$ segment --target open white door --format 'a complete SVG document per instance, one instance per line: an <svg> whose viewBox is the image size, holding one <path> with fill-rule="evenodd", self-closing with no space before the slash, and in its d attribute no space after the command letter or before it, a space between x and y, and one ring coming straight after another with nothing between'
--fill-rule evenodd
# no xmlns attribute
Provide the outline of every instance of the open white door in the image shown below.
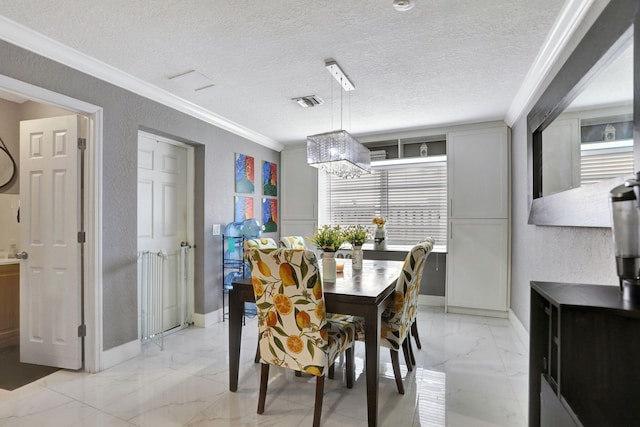
<svg viewBox="0 0 640 427"><path fill-rule="evenodd" d="M78 145L79 119L76 115L20 122L20 250L22 256L20 274L20 358L21 362L78 370L82 367L81 340L78 336L78 329L81 322L81 300L80 247L78 235L80 221L79 196L79 152Z"/></svg>
<svg viewBox="0 0 640 427"><path fill-rule="evenodd" d="M162 294L163 310L162 317L163 321L162 330L166 331L182 325L186 315L186 288L193 285L181 282L180 258L182 242L188 242L188 222L187 185L188 178L187 147L141 132L138 137L138 251L161 252L166 255L166 261L163 265L163 290Z"/></svg>

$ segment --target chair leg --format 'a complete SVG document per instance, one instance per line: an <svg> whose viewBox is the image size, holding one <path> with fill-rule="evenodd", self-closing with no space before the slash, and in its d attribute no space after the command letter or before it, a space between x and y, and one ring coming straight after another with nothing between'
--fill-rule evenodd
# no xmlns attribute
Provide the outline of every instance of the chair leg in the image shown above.
<svg viewBox="0 0 640 427"><path fill-rule="evenodd" d="M334 364L333 364L329 367L328 376L329 379L334 379L335 371L335 361Z"/></svg>
<svg viewBox="0 0 640 427"><path fill-rule="evenodd" d="M415 339L417 348L420 349L422 348L421 344L417 327L417 322L415 319L411 326L411 333Z"/></svg>
<svg viewBox="0 0 640 427"><path fill-rule="evenodd" d="M409 335L407 335L406 339L408 350L409 348L409 353L411 361L411 363L414 367L416 364L413 348L411 341L411 336Z"/></svg>
<svg viewBox="0 0 640 427"><path fill-rule="evenodd" d="M269 372L269 364L263 363L261 370L261 377L259 395L258 407L257 414L263 414L264 410L266 397L267 387Z"/></svg>
<svg viewBox="0 0 640 427"><path fill-rule="evenodd" d="M322 406L323 402L324 385L324 381L325 377L324 376L317 376L316 382L316 386L315 405L314 414L313 427L319 427L321 419Z"/></svg>
<svg viewBox="0 0 640 427"><path fill-rule="evenodd" d="M398 351L390 350L391 357L394 374L399 394L404 395L404 389L400 369L399 360L399 356Z"/></svg>
<svg viewBox="0 0 640 427"><path fill-rule="evenodd" d="M256 352L254 359L254 363L260 363L260 346L258 341Z"/></svg>
<svg viewBox="0 0 640 427"><path fill-rule="evenodd" d="M349 389L353 388L354 379L355 375L355 355L354 348L352 347L346 350L346 384Z"/></svg>
<svg viewBox="0 0 640 427"><path fill-rule="evenodd" d="M402 342L402 347L406 365L409 372L413 370L413 366L411 362L411 358L410 354L409 345L410 345L408 337Z"/></svg>

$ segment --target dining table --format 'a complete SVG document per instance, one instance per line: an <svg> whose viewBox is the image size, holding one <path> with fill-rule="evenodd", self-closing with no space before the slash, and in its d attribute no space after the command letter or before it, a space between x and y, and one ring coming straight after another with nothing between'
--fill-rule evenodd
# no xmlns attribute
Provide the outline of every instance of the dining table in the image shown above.
<svg viewBox="0 0 640 427"><path fill-rule="evenodd" d="M338 272L335 282L322 281L327 313L337 313L364 317L365 339L365 369L367 396L368 426L378 426L379 361L381 318L382 312L392 300L396 281L402 270L403 262L386 260L363 260L362 270L353 270L350 259L345 259L343 272ZM239 372L244 303L255 301L251 278L234 281L229 294L229 388L232 392L237 391Z"/></svg>

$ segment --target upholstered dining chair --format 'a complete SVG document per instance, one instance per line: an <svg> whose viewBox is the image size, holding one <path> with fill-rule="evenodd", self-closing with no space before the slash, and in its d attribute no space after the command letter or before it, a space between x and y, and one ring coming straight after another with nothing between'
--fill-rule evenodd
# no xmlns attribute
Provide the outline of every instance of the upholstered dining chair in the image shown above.
<svg viewBox="0 0 640 427"><path fill-rule="evenodd" d="M245 250L252 248L264 249L273 248L277 248L278 246L276 242L273 238L264 238L260 237L260 238L249 239L245 240L244 245ZM246 253L245 256L246 259Z"/></svg>
<svg viewBox="0 0 640 427"><path fill-rule="evenodd" d="M339 354L346 352L347 387L352 388L354 377L354 360L353 347L355 335L355 325L351 322L334 320L327 318L323 290L316 257L314 251L290 249L248 249L247 258L250 263L253 287L258 310L259 344L262 364L258 408L258 414L264 413L269 370L270 365L281 366L316 376L315 408L313 426L319 426L321 416L325 377Z"/></svg>
<svg viewBox="0 0 640 427"><path fill-rule="evenodd" d="M404 389L399 362L399 351L402 346L407 369L411 371L415 363L412 353L410 337L416 318L420 285L425 262L433 247L434 241L431 237L414 246L407 255L400 275L397 279L392 304L382 313L381 324L381 336L380 345L390 349L393 369L397 387L400 394L404 394ZM357 340L364 340L364 326L361 319L357 319L356 336ZM415 328L417 336L417 324Z"/></svg>
<svg viewBox="0 0 640 427"><path fill-rule="evenodd" d="M285 248L292 249L306 249L306 245L303 236L281 236L280 241L281 246Z"/></svg>

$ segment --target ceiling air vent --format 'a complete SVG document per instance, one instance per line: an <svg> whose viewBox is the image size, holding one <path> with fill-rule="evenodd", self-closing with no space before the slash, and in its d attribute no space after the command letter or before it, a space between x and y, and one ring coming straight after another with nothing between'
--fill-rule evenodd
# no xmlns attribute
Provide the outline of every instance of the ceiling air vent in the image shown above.
<svg viewBox="0 0 640 427"><path fill-rule="evenodd" d="M323 104L325 102L321 98L316 95L312 95L310 96L306 96L294 98L291 99L293 100L297 103L303 108L308 108Z"/></svg>

